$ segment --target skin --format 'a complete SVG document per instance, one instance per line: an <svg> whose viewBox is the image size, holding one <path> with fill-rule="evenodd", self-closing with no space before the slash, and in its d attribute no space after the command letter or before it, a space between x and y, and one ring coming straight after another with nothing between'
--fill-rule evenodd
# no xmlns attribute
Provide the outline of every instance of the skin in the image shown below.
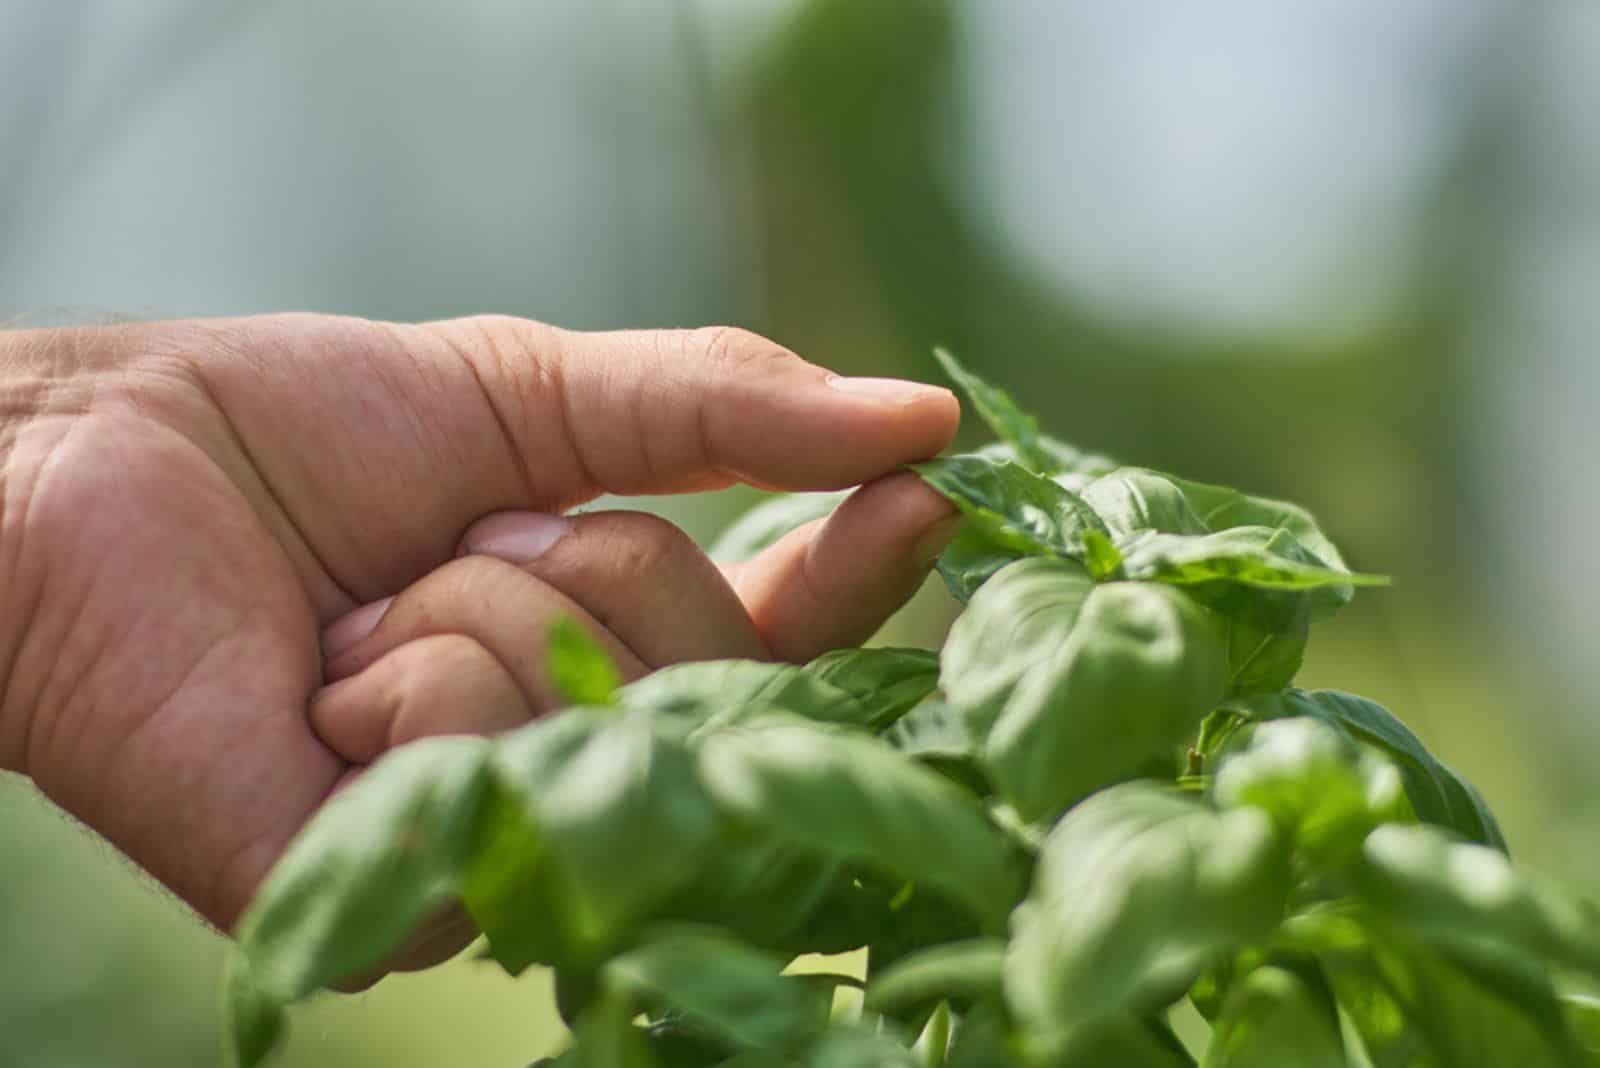
<svg viewBox="0 0 1600 1068"><path fill-rule="evenodd" d="M914 591L957 525L947 504L898 467L942 450L958 425L958 403L945 389L879 380L840 379L768 341L737 329L583 334L499 316L409 325L307 314L0 335L0 766L30 776L47 795L117 846L216 926L229 929L294 833L334 791L391 747L429 734L503 731L558 707L539 660L544 629L563 615L589 627L631 677L675 661L731 656L800 660L863 640ZM752 561L721 570L670 524L635 512L562 513L598 495L704 491L742 481L773 489L831 489L864 484L831 518L800 529ZM427 964L463 944L459 918L442 915L393 966Z"/></svg>

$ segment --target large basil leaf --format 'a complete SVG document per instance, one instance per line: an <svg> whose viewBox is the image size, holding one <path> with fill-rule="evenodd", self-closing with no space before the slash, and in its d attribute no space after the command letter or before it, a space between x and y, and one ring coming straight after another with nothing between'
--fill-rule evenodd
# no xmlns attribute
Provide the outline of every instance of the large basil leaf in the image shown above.
<svg viewBox="0 0 1600 1068"><path fill-rule="evenodd" d="M1419 820L1453 829L1467 838L1505 851L1505 842L1496 821L1476 789L1428 752L1419 739L1385 708L1370 700L1332 690L1306 691L1294 689L1281 694L1259 696L1231 701L1229 707L1252 719L1265 720L1306 715L1326 722L1351 738L1382 750L1398 764L1408 798Z"/></svg>
<svg viewBox="0 0 1600 1068"><path fill-rule="evenodd" d="M393 751L320 809L274 867L236 929L237 950L245 959L231 966L229 1000L242 1063L253 1064L267 1053L278 1030L272 1005L290 1002L342 977L371 968L404 944L421 921L455 895L474 851L490 791L487 740L453 737L424 740Z"/></svg>
<svg viewBox="0 0 1600 1068"><path fill-rule="evenodd" d="M1298 718L1263 723L1249 731L1248 741L1227 755L1213 780L1213 797L1224 809L1250 804L1269 813L1282 831L1302 851L1336 870L1359 849L1366 835L1382 822L1403 819L1409 814L1398 769L1317 719Z"/></svg>
<svg viewBox="0 0 1600 1068"><path fill-rule="evenodd" d="M937 774L904 759L890 747L869 736L824 728L796 719L776 716L713 732L702 741L698 765L707 790L728 814L759 830L813 851L867 861L904 879L942 889L958 898L991 926L999 926L1015 899L1017 878L1012 854L1004 837L988 823L976 799Z"/></svg>
<svg viewBox="0 0 1600 1068"><path fill-rule="evenodd" d="M1098 788L1138 775L1153 760L1170 756L1175 768L1178 754L1222 696L1226 681L1226 654L1215 618L1174 589L1150 584L1118 582L1098 585L1089 593L1065 642L1047 659L1029 670L1009 696L986 741L985 763L993 782L1026 820L1050 819Z"/></svg>
<svg viewBox="0 0 1600 1068"><path fill-rule="evenodd" d="M645 1007L653 1015L668 1014L699 1030L708 1032L734 1050L750 1048L786 1049L794 1047L826 1023L827 1005L820 990L797 979L781 976L785 960L753 949L725 935L706 930L682 929L665 932L610 960L604 968L603 981L607 988L625 994L633 1004Z"/></svg>
<svg viewBox="0 0 1600 1068"><path fill-rule="evenodd" d="M1082 556L1085 531L1108 535L1104 523L1080 497L1049 480L1010 462L999 462L964 454L912 466L929 485L952 501L966 517L970 528L982 534L995 547L1022 555L1046 554L1073 557Z"/></svg>
<svg viewBox="0 0 1600 1068"><path fill-rule="evenodd" d="M853 490L816 493L793 493L772 495L748 510L715 540L708 553L715 560L725 563L738 563L749 559L774 544L791 531L809 522L830 515Z"/></svg>
<svg viewBox="0 0 1600 1068"><path fill-rule="evenodd" d="M1099 515L1114 538L1126 538L1140 531L1150 530L1181 535L1204 535L1211 531L1196 513L1179 487L1169 478L1157 472L1135 467L1120 467L1086 485L1081 492L1082 497Z"/></svg>
<svg viewBox="0 0 1600 1068"><path fill-rule="evenodd" d="M700 854L714 843L720 827L719 814L700 788L693 758L672 722L649 711L581 708L535 723L503 738L493 758L496 772L518 802L506 835L537 840L542 847L521 864L497 860L496 851L484 852L479 870L468 880L466 903L502 965L514 972L535 961L555 965L584 964L599 958L693 875Z"/></svg>
<svg viewBox="0 0 1600 1068"><path fill-rule="evenodd" d="M1034 670L1041 670L1053 654L1065 645L1086 600L1096 587L1084 569L1072 561L1048 557L1020 560L1003 569L973 597L967 609L952 625L942 653L940 684L948 703L962 711L973 734L984 737L1022 678Z"/></svg>
<svg viewBox="0 0 1600 1068"><path fill-rule="evenodd" d="M1045 1058L1091 1039L1097 1030L1133 1013L1155 1012L1181 995L1215 956L1270 932L1279 922L1289 887L1288 857L1284 842L1265 813L1249 807L1219 813L1197 798L1144 781L1107 788L1070 811L1047 836L1027 899L1014 913L1005 973L1006 996L1014 1014Z"/></svg>
<svg viewBox="0 0 1600 1068"><path fill-rule="evenodd" d="M796 933L821 906L841 875L842 863L838 858L800 849L738 827L728 827L719 839L704 851L692 875L660 909L661 916L727 928L754 945L772 948L793 946L798 953L812 947L794 944Z"/></svg>
<svg viewBox="0 0 1600 1068"><path fill-rule="evenodd" d="M1216 1024L1203 1063L1205 1068L1347 1068L1347 1061L1335 1006L1291 970L1266 965L1251 972L1232 988Z"/></svg>

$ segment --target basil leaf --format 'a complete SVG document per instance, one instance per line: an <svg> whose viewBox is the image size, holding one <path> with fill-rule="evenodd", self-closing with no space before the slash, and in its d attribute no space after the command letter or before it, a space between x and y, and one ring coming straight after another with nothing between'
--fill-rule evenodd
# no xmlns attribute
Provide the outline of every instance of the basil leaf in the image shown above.
<svg viewBox="0 0 1600 1068"><path fill-rule="evenodd" d="M1141 531L1149 530L1180 535L1204 535L1210 532L1176 483L1158 472L1134 467L1121 467L1091 482L1081 490L1082 499L1099 514L1113 538L1122 539Z"/></svg>
<svg viewBox="0 0 1600 1068"><path fill-rule="evenodd" d="M729 827L715 844L706 850L691 877L660 910L663 917L724 927L756 946L794 949L797 953L813 949L794 936L819 909L841 875L842 863L839 859L803 850L753 834L743 828Z"/></svg>
<svg viewBox="0 0 1600 1068"><path fill-rule="evenodd" d="M1376 747L1398 764L1407 796L1419 820L1453 829L1467 838L1505 851L1505 841L1491 812L1474 787L1429 753L1418 738L1388 710L1374 702L1335 690L1303 691L1298 689L1275 695L1236 699L1228 707L1256 721L1305 715L1325 722L1357 741Z"/></svg>
<svg viewBox="0 0 1600 1068"><path fill-rule="evenodd" d="M1021 410L1007 393L966 369L950 352L942 348L934 348L934 354L947 376L965 392L979 415L1001 441L1010 446L1023 466L1036 473L1051 474L1057 470L1055 458L1040 448L1038 423L1033 416Z"/></svg>
<svg viewBox="0 0 1600 1068"><path fill-rule="evenodd" d="M1177 755L1222 696L1226 679L1226 655L1215 618L1172 588L1140 583L1109 583L1096 586L1084 600L1065 642L1047 659L1029 669L1010 694L986 741L984 760L992 781L1026 820L1050 819L1098 788L1139 775L1152 761L1170 757L1175 770Z"/></svg>
<svg viewBox="0 0 1600 1068"><path fill-rule="evenodd" d="M967 603L977 590L1002 568L1024 557L1023 552L998 547L982 532L970 526L963 526L951 543L939 557L935 567L953 597L961 603Z"/></svg>
<svg viewBox="0 0 1600 1068"><path fill-rule="evenodd" d="M1424 825L1387 825L1372 831L1362 847L1362 863L1355 871L1355 890L1374 912L1456 955L1473 960L1495 962L1544 961L1600 976L1600 906L1517 872L1504 854L1485 846L1453 840L1446 832Z"/></svg>
<svg viewBox="0 0 1600 1068"><path fill-rule="evenodd" d="M1228 696L1243 696L1260 693L1276 693L1291 685L1302 664L1309 636L1309 612L1281 632L1245 619L1225 617L1224 629L1229 665Z"/></svg>
<svg viewBox="0 0 1600 1068"><path fill-rule="evenodd" d="M610 703L622 680L615 666L608 655L587 631L570 618L560 618L549 628L546 653L549 672L556 689L567 703L577 705L602 705Z"/></svg>
<svg viewBox="0 0 1600 1068"><path fill-rule="evenodd" d="M959 1004L986 1000L1000 996L1006 945L996 937L939 944L913 954L875 974L867 989L864 1006L867 1011L894 1016L944 999Z"/></svg>
<svg viewBox="0 0 1600 1068"><path fill-rule="evenodd" d="M604 968L604 984L657 1014L667 1012L716 1037L733 1050L749 1048L788 1049L819 1030L826 1021L828 1005L819 989L780 974L786 961L752 949L737 940L709 931L685 929L665 932L612 959Z"/></svg>
<svg viewBox="0 0 1600 1068"><path fill-rule="evenodd" d="M854 1029L834 1028L824 1033L806 1053L802 1063L808 1068L923 1068L908 1048L890 1037Z"/></svg>
<svg viewBox="0 0 1600 1068"><path fill-rule="evenodd" d="M660 1068L659 1063L653 1054L644 1031L631 1022L636 1010L626 998L607 993L598 998L586 1008L574 1029L574 1044L554 1062L564 1068Z"/></svg>
<svg viewBox="0 0 1600 1068"><path fill-rule="evenodd" d="M1045 557L1020 560L1002 570L979 592L952 625L942 653L940 684L948 703L962 711L973 735L984 737L1024 675L1043 668L1052 653L1064 646L1089 595L1097 588L1083 568L1071 561Z"/></svg>
<svg viewBox="0 0 1600 1068"><path fill-rule="evenodd" d="M1322 565L1286 532L1265 527L1236 527L1210 534L1194 536L1150 531L1135 532L1116 543L1123 556L1122 567L1127 578L1201 588L1197 594L1204 599L1219 586L1238 585L1265 590L1302 592L1311 591L1306 602L1313 622L1331 617L1349 598L1349 587L1388 585L1387 577L1352 573ZM1219 599L1218 608L1224 610L1228 603Z"/></svg>
<svg viewBox="0 0 1600 1068"><path fill-rule="evenodd" d="M1011 462L997 462L973 455L961 455L911 466L930 486L949 499L966 516L970 528L982 534L994 547L1021 555L1047 554L1074 557L1082 556L1082 532L1086 530L1108 533L1099 517L1076 494Z"/></svg>
<svg viewBox="0 0 1600 1068"><path fill-rule="evenodd" d="M451 737L424 740L396 749L371 766L362 777L328 801L297 836L267 878L236 929L235 939L249 962L249 979L265 997L289 1002L333 981L376 965L403 943L420 922L455 893L473 852L490 787L488 766L489 742L479 738Z"/></svg>
<svg viewBox="0 0 1600 1068"><path fill-rule="evenodd" d="M795 665L733 659L674 664L658 670L620 689L616 699L625 706L685 717L714 729L718 724L780 710L822 721L866 725L874 720L875 709L851 693Z"/></svg>
<svg viewBox="0 0 1600 1068"><path fill-rule="evenodd" d="M1295 973L1283 968L1268 966L1255 969L1234 986L1215 1025L1202 1068L1279 1068L1288 1064L1300 1068L1346 1068L1347 1061L1335 1007Z"/></svg>
<svg viewBox="0 0 1600 1068"><path fill-rule="evenodd" d="M1381 823L1408 817L1399 770L1317 719L1297 718L1261 724L1250 731L1248 741L1224 759L1213 780L1212 795L1224 809L1250 804L1270 814L1282 833L1317 862L1336 869L1353 856L1368 833Z"/></svg>
<svg viewBox="0 0 1600 1068"><path fill-rule="evenodd" d="M825 729L798 719L776 716L713 732L702 741L698 766L707 791L730 816L780 839L824 854L864 860L896 875L950 892L992 926L999 926L1015 898L1016 878L1011 850L999 832L989 825L976 799L939 776L903 759L893 749L869 736Z"/></svg>
<svg viewBox="0 0 1600 1068"><path fill-rule="evenodd" d="M1322 531L1311 513L1296 504L1270 498L1249 495L1232 488L1199 482L1167 474L1167 478L1181 490L1195 512L1210 531L1218 531L1244 526L1259 526L1285 531L1324 565L1335 570L1349 571L1348 567L1335 545Z"/></svg>
<svg viewBox="0 0 1600 1068"><path fill-rule="evenodd" d="M1600 997L1586 994L1570 993L1561 995L1560 1001L1570 1027L1582 1049L1591 1055L1600 1054Z"/></svg>
<svg viewBox="0 0 1600 1068"><path fill-rule="evenodd" d="M598 959L692 876L699 855L712 844L721 826L717 812L700 788L693 759L683 740L648 710L573 709L504 736L493 758L496 772L519 803L512 814L521 819L506 832L542 843L523 869L497 867L494 879L479 871L468 880L466 903L501 964L513 973L534 962L562 966L583 965ZM496 853L484 851L481 865L497 865Z"/></svg>
<svg viewBox="0 0 1600 1068"><path fill-rule="evenodd" d="M1005 971L1006 1000L1034 1046L1047 1056L1091 1039L1097 1027L1113 1024L1127 1014L1157 1011L1181 995L1215 956L1273 930L1281 915L1290 884L1287 852L1269 817L1252 807L1218 812L1196 798L1145 781L1103 790L1069 812L1047 836L1028 897L1015 912Z"/></svg>
<svg viewBox="0 0 1600 1068"><path fill-rule="evenodd" d="M282 1001L267 994L259 988L250 974L248 960L240 950L234 949L227 955L223 980L224 1012L227 1030L228 1061L239 1068L253 1068L267 1058L281 1038L286 1026L286 1016Z"/></svg>
<svg viewBox="0 0 1600 1068"><path fill-rule="evenodd" d="M827 653L802 668L803 673L851 695L867 713L848 722L877 730L892 723L929 695L938 685L940 666L939 656L927 650L877 647L839 650Z"/></svg>
<svg viewBox="0 0 1600 1068"><path fill-rule="evenodd" d="M707 554L720 563L738 563L750 559L795 529L817 519L830 515L853 490L815 493L792 493L771 495L747 511L714 541Z"/></svg>

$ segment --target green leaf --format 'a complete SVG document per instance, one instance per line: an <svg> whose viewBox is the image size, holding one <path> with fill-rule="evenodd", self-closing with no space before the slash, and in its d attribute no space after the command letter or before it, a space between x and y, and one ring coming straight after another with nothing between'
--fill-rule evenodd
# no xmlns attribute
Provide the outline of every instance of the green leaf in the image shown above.
<svg viewBox="0 0 1600 1068"><path fill-rule="evenodd" d="M952 596L961 603L967 603L979 588L1004 567L1024 557L1022 552L997 546L985 533L971 526L964 526L938 559L936 566L938 572Z"/></svg>
<svg viewBox="0 0 1600 1068"><path fill-rule="evenodd" d="M607 993L598 998L585 1009L574 1030L574 1045L556 1061L564 1068L659 1068L659 1064L652 1052L644 1030L632 1024L635 1008L628 999Z"/></svg>
<svg viewBox="0 0 1600 1068"><path fill-rule="evenodd" d="M1251 972L1230 991L1203 1061L1204 1068L1345 1068L1347 1062L1335 1007L1291 970L1266 965Z"/></svg>
<svg viewBox="0 0 1600 1068"><path fill-rule="evenodd" d="M1560 1000L1571 1030L1582 1048L1589 1054L1600 1054L1600 998L1589 994L1569 993L1561 995Z"/></svg>
<svg viewBox="0 0 1600 1068"><path fill-rule="evenodd" d="M610 703L622 680L610 657L587 631L570 618L560 618L550 627L547 638L547 657L549 672L556 689L569 705L604 705Z"/></svg>
<svg viewBox="0 0 1600 1068"><path fill-rule="evenodd" d="M1427 751L1418 738L1385 708L1370 700L1332 690L1306 691L1296 689L1280 694L1233 700L1228 706L1251 719L1266 720L1306 715L1330 724L1354 740L1376 747L1394 760L1400 769L1406 793L1419 820L1453 829L1467 838L1505 851L1505 842L1496 821L1476 789Z"/></svg>
<svg viewBox="0 0 1600 1068"><path fill-rule="evenodd" d="M744 828L729 827L718 841L704 852L689 882L685 883L661 909L662 917L722 926L756 946L805 952L813 949L796 935L822 905L842 873L840 859L805 850L755 834Z"/></svg>
<svg viewBox="0 0 1600 1068"><path fill-rule="evenodd" d="M1198 798L1145 781L1111 787L1077 806L1060 821L1046 839L1027 900L1015 911L1005 973L1006 999L1033 1047L1047 1057L1080 1045L1128 1015L1158 1011L1181 995L1215 956L1269 933L1280 920L1290 881L1286 847L1265 813L1250 807L1218 813Z"/></svg>
<svg viewBox="0 0 1600 1068"><path fill-rule="evenodd" d="M1165 1022L1128 1015L1101 1023L1085 1032L1059 1063L1062 1068L1101 1068L1108 1065L1128 1066L1132 1068L1194 1068L1195 1061Z"/></svg>
<svg viewBox="0 0 1600 1068"><path fill-rule="evenodd" d="M866 1011L894 1016L944 1000L959 1004L986 1000L1000 995L1006 944L999 938L984 938L943 944L920 951L875 974L867 990L865 1004Z"/></svg>
<svg viewBox="0 0 1600 1068"><path fill-rule="evenodd" d="M1170 759L1175 770L1179 752L1222 697L1226 680L1226 655L1216 619L1177 591L1157 585L1121 582L1098 585L1087 595L1064 643L1027 671L1007 699L987 738L984 761L992 780L1025 820L1050 819L1096 789L1139 775L1155 760Z"/></svg>
<svg viewBox="0 0 1600 1068"><path fill-rule="evenodd" d="M1216 531L1245 526L1259 526L1285 531L1327 567L1337 570L1349 570L1337 547L1322 531L1311 513L1296 504L1270 498L1248 495L1232 488L1189 480L1169 474L1165 476L1180 489L1207 529Z"/></svg>
<svg viewBox="0 0 1600 1068"><path fill-rule="evenodd" d="M304 996L330 982L377 965L405 942L421 921L455 894L475 847L490 788L488 761L490 742L476 737L432 738L398 748L374 764L357 781L328 801L302 830L272 870L236 929L235 939L249 962L248 977L263 997L285 1002Z"/></svg>
<svg viewBox="0 0 1600 1068"><path fill-rule="evenodd" d="M1368 833L1381 823L1409 817L1398 769L1317 719L1298 718L1264 723L1252 729L1247 742L1224 759L1213 780L1213 797L1225 809L1251 804L1270 814L1282 833L1319 864L1336 869L1353 856Z"/></svg>
<svg viewBox="0 0 1600 1068"><path fill-rule="evenodd" d="M1357 574L1323 565L1284 531L1258 527L1237 527L1205 535L1171 534L1152 530L1135 532L1118 541L1125 574L1132 579L1191 586L1225 583L1270 590L1307 591L1355 586L1381 586L1390 583L1385 576ZM1328 618L1349 597L1345 592L1334 597L1311 601L1312 620Z"/></svg>
<svg viewBox="0 0 1600 1068"><path fill-rule="evenodd" d="M848 721L877 731L896 720L929 695L939 682L940 663L938 655L927 650L877 647L839 650L827 653L802 668L805 674L851 695L868 714Z"/></svg>
<svg viewBox="0 0 1600 1068"><path fill-rule="evenodd" d="M282 1036L286 1023L286 1016L281 1002L262 991L249 974L249 962L242 952L236 949L228 954L223 982L224 1002L223 1016L227 1026L229 1052L228 1061L239 1068L252 1068L266 1059Z"/></svg>
<svg viewBox="0 0 1600 1068"><path fill-rule="evenodd" d="M831 514L853 490L819 493L796 493L771 495L746 512L716 539L708 553L714 560L724 563L738 563L749 559L774 544L791 531L807 523Z"/></svg>
<svg viewBox="0 0 1600 1068"><path fill-rule="evenodd" d="M967 394L975 410L1000 440L1010 446L1023 466L1036 473L1051 474L1058 470L1055 457L1040 447L1037 421L1033 416L1021 410L1005 391L989 383L963 366L950 352L942 348L934 348L934 355L947 375Z"/></svg>
<svg viewBox="0 0 1600 1068"><path fill-rule="evenodd" d="M1505 855L1489 847L1456 841L1447 833L1427 825L1387 825L1372 831L1362 847L1362 862L1355 872L1355 890L1374 912L1458 956L1481 962L1543 961L1600 976L1600 906L1518 872Z"/></svg>
<svg viewBox="0 0 1600 1068"><path fill-rule="evenodd" d="M806 849L866 861L900 877L945 890L965 903L978 917L997 927L1016 898L1016 875L1008 842L988 823L976 799L938 775L912 763L873 737L822 728L802 720L773 717L711 733L700 745L700 771L707 790L727 813L748 825Z"/></svg>
<svg viewBox="0 0 1600 1068"><path fill-rule="evenodd" d="M1097 588L1082 567L1072 561L1044 557L1020 560L1003 569L977 593L952 626L943 649L939 680L947 701L965 715L970 733L983 738L1024 676L1043 669L1052 655L1065 644L1088 597Z"/></svg>
<svg viewBox="0 0 1600 1068"><path fill-rule="evenodd" d="M716 1037L733 1051L749 1048L788 1049L819 1030L826 1020L828 1005L820 990L794 978L781 976L785 960L750 948L736 940L710 930L676 929L661 934L612 959L604 969L604 984L655 1014L668 1013Z"/></svg>
<svg viewBox="0 0 1600 1068"><path fill-rule="evenodd" d="M757 716L773 711L785 711L820 721L866 725L882 714L881 705L865 702L820 675L793 665L734 659L681 663L658 670L618 690L617 700L629 707L686 717L712 730L721 724Z"/></svg>
<svg viewBox="0 0 1600 1068"><path fill-rule="evenodd" d="M1099 514L1113 538L1122 539L1146 530L1183 535L1205 535L1211 531L1196 513L1179 487L1169 478L1157 472L1135 467L1120 467L1084 486L1081 497Z"/></svg>
<svg viewBox="0 0 1600 1068"><path fill-rule="evenodd" d="M504 737L495 754L495 771L520 803L507 834L514 838L520 832L542 844L522 870L500 868L492 880L479 871L468 880L466 903L502 965L514 973L534 962L563 966L583 965L598 959L691 877L699 858L721 830L718 814L699 786L691 754L669 720L660 720L648 710L579 709L537 722Z"/></svg>
<svg viewBox="0 0 1600 1068"><path fill-rule="evenodd" d="M889 1036L854 1029L834 1028L823 1034L806 1053L802 1063L808 1068L923 1068L907 1047Z"/></svg>
<svg viewBox="0 0 1600 1068"><path fill-rule="evenodd" d="M972 455L959 455L912 466L925 481L957 506L967 518L969 528L984 536L993 547L1020 555L1052 555L1082 557L1082 533L1087 530L1108 534L1102 521L1082 499L1048 479L1008 462L999 462Z"/></svg>
<svg viewBox="0 0 1600 1068"><path fill-rule="evenodd" d="M1228 654L1229 669L1228 696L1244 696L1260 693L1276 693L1290 686L1302 665L1309 635L1309 612L1288 626L1287 631L1280 631L1237 617L1225 617L1224 631Z"/></svg>
<svg viewBox="0 0 1600 1068"><path fill-rule="evenodd" d="M1332 985L1342 1014L1350 1021L1373 1068L1448 1068L1469 1064L1578 1068L1585 1062L1548 979L1534 963L1503 960L1497 965L1457 957L1358 907L1345 903L1322 906L1286 921L1280 938L1315 954Z"/></svg>

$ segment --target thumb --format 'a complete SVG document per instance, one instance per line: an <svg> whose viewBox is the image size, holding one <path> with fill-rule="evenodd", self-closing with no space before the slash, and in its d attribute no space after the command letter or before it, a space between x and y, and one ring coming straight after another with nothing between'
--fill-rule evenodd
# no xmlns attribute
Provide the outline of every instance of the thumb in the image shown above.
<svg viewBox="0 0 1600 1068"><path fill-rule="evenodd" d="M454 349L468 353L521 456L538 459L550 483L537 487L544 498L575 502L602 493L665 493L714 488L741 481L773 489L831 489L863 483L905 463L933 456L949 443L959 423L959 405L949 390L912 381L840 377L755 334L735 328L587 333L564 331L524 320L479 318L431 324L425 329L450 337ZM565 464L546 464L549 457L564 457Z"/></svg>

